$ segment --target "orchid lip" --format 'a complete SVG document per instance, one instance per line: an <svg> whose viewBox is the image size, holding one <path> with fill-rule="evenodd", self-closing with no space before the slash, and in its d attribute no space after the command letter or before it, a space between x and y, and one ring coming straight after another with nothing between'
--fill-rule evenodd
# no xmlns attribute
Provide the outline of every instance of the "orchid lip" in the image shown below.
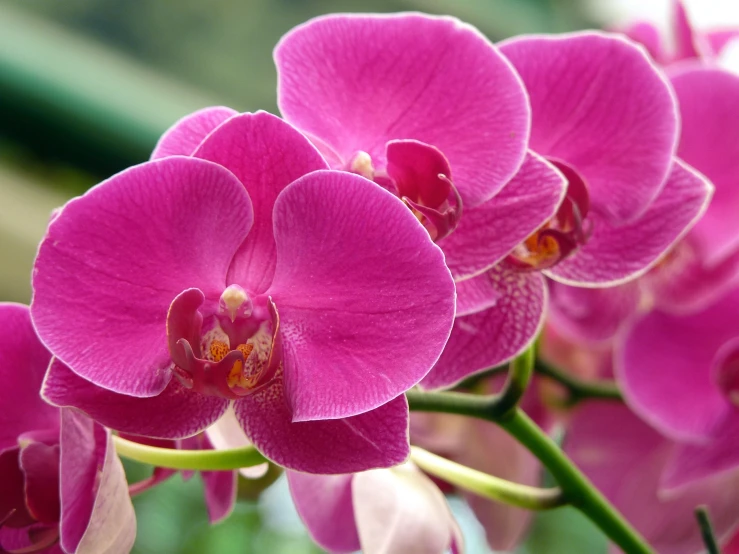
<svg viewBox="0 0 739 554"><path fill-rule="evenodd" d="M587 185L581 175L566 163L558 160L550 159L548 161L557 167L567 180L567 193L555 216L548 222L513 250L506 260L510 266L522 271L547 270L574 253L589 240L593 229L593 220L587 217L590 211L590 199Z"/></svg>
<svg viewBox="0 0 739 554"><path fill-rule="evenodd" d="M235 284L226 288L220 299L217 313L202 314L204 295L197 289L189 289L180 294L173 302L168 317L168 339L172 361L172 374L185 388L201 394L235 400L262 390L273 382L281 365L282 355L278 311L272 299L257 297L253 303L247 292Z"/></svg>
<svg viewBox="0 0 739 554"><path fill-rule="evenodd" d="M387 166L383 171L376 168L370 155L363 151L357 151L345 166L346 170L372 180L401 199L427 230L433 241L439 241L452 233L458 225L462 215L463 201L458 189L452 181L449 163L441 151L433 146L414 140L395 140L387 143Z"/></svg>

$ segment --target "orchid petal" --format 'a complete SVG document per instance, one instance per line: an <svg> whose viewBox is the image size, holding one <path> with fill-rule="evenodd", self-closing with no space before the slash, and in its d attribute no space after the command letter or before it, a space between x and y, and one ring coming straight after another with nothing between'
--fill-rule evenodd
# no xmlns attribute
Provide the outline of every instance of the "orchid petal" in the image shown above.
<svg viewBox="0 0 739 554"><path fill-rule="evenodd" d="M667 441L620 403L589 402L578 407L570 423L565 448L572 459L636 529L642 533L655 552L674 554L695 554L704 548L694 514L695 507L704 504L708 507L717 537L723 541L739 521L735 496L726 493L739 487L739 473L728 474L719 478L705 480L674 494L659 490L660 477L674 444Z"/></svg>
<svg viewBox="0 0 739 554"><path fill-rule="evenodd" d="M641 298L641 291L638 281L633 281L613 287L595 289L569 286L553 281L549 282L550 304L549 318L559 332L578 342L587 342L591 343L612 340L623 324L637 312Z"/></svg>
<svg viewBox="0 0 739 554"><path fill-rule="evenodd" d="M291 31L279 43L274 53L278 71L278 103L284 116L301 129L329 144L347 163L357 151L366 151L377 164L385 166L385 144L392 139L414 139L437 147L451 163L455 183L467 207L474 206L492 197L513 176L523 160L529 128L529 114L524 91L516 74L494 46L474 28L450 17L435 17L419 14L392 15L334 15L317 18Z"/></svg>
<svg viewBox="0 0 739 554"><path fill-rule="evenodd" d="M361 549L355 521L351 487L353 475L316 475L287 471L287 477L293 501L297 511L311 536L317 544L332 554L348 554Z"/></svg>
<svg viewBox="0 0 739 554"><path fill-rule="evenodd" d="M356 474L352 481L352 492L355 500L354 505L356 524L362 550L366 554L388 554L446 552L450 547L454 536L453 528L457 525L443 494L434 483L414 466L409 463L390 469L380 469Z"/></svg>
<svg viewBox="0 0 739 554"><path fill-rule="evenodd" d="M544 321L544 312L547 298L546 285L542 276L533 272L517 272L499 266L472 280L481 280L500 296L493 306L482 311L456 318L452 333L440 359L421 384L426 389L449 387L473 374L505 362L515 357L528 347L536 337Z"/></svg>
<svg viewBox="0 0 739 554"><path fill-rule="evenodd" d="M447 264L456 279L468 278L489 269L508 254L520 243L554 216L563 197L566 183L560 173L550 164L530 151L519 171L496 196L481 205L465 210L455 231L438 243L445 254Z"/></svg>
<svg viewBox="0 0 739 554"><path fill-rule="evenodd" d="M217 397L205 396L186 389L174 378L161 393L153 397L137 397L116 393L98 386L77 375L57 359L53 359L43 385L42 394L47 401L56 406L77 408L103 425L121 432L159 438L174 439L190 436L202 430L217 420L226 411L228 400Z"/></svg>
<svg viewBox="0 0 739 554"><path fill-rule="evenodd" d="M8 448L0 452L0 515L4 524L12 528L24 527L32 524L34 520L26 504L25 478L21 467L20 448L17 446L12 448ZM4 528L0 525L0 530Z"/></svg>
<svg viewBox="0 0 739 554"><path fill-rule="evenodd" d="M28 553L43 552L43 554L68 554L59 547L58 538L58 526L49 526L41 524L37 524L17 529L6 526L0 527L0 547L2 551L10 554L27 552Z"/></svg>
<svg viewBox="0 0 739 554"><path fill-rule="evenodd" d="M202 471L201 475L203 482L204 495L210 524L215 524L225 520L233 511L237 497L237 484L238 472L230 470L219 470L217 471ZM178 448L186 450L206 450L213 449L213 445L206 434L201 433L194 436L178 441Z"/></svg>
<svg viewBox="0 0 739 554"><path fill-rule="evenodd" d="M712 52L715 54L722 54L725 49L739 36L739 29L734 28L730 29L726 29L713 31L706 33L705 37L709 44Z"/></svg>
<svg viewBox="0 0 739 554"><path fill-rule="evenodd" d="M24 474L26 502L29 512L35 520L47 524L56 524L59 520L60 514L59 491L60 475L59 468L60 456L58 444L48 445L38 442L33 442L21 448L20 457L20 464Z"/></svg>
<svg viewBox="0 0 739 554"><path fill-rule="evenodd" d="M724 344L739 335L739 290L725 296L703 311L692 315L681 317L654 311L644 316L633 324L616 354L615 368L630 407L643 418L666 435L677 440L704 441L710 437L724 418L733 413L734 409L713 379L712 370L715 355Z"/></svg>
<svg viewBox="0 0 739 554"><path fill-rule="evenodd" d="M710 46L702 34L695 31L691 20L684 4L681 0L673 2L674 9L673 32L674 34L675 50L673 61L677 61L685 59L700 58L706 53L710 52Z"/></svg>
<svg viewBox="0 0 739 554"><path fill-rule="evenodd" d="M283 189L298 178L312 171L329 168L321 155L308 139L287 123L275 116L265 112L241 114L228 120L207 137L194 153L195 157L209 160L229 169L241 181L253 203L253 225L248 236L239 249L228 273L228 283L237 283L253 293L261 293L268 287L274 274L275 256L275 244L273 234L273 210L276 199ZM243 216L232 209L237 218Z"/></svg>
<svg viewBox="0 0 739 554"><path fill-rule="evenodd" d="M489 309L494 308L504 295L504 291L501 291L498 285L498 280L494 276L504 272L505 263L493 268L488 272L473 278L463 280L456 283L457 300L456 307L456 316L457 318L469 315Z"/></svg>
<svg viewBox="0 0 739 554"><path fill-rule="evenodd" d="M80 554L125 554L130 552L134 542L136 530L136 519L129 495L123 467L116 453L110 433L101 426L86 417L71 410L63 410L61 418L61 498L62 512L60 525L61 533L61 544L65 551Z"/></svg>
<svg viewBox="0 0 739 554"><path fill-rule="evenodd" d="M213 524L221 522L230 516L234 508L237 494L237 483L238 473L235 471L203 471L202 476L204 487L204 494L210 523Z"/></svg>
<svg viewBox="0 0 739 554"><path fill-rule="evenodd" d="M277 264L274 282L268 292L279 310L284 359L286 398L292 411L292 421L347 417L381 406L418 383L436 361L448 338L454 315L454 284L440 249L432 243L426 231L398 198L366 179L343 171L314 172L295 182L282 193L275 206L275 237L277 244Z"/></svg>
<svg viewBox="0 0 739 554"><path fill-rule="evenodd" d="M331 474L347 473L382 467L389 467L405 461L409 453L408 436L408 413L407 402L403 395L374 410L350 418L293 422L284 397L282 378L278 377L268 388L235 402L234 410L247 435L259 451L277 464L287 468L310 473Z"/></svg>
<svg viewBox="0 0 739 554"><path fill-rule="evenodd" d="M12 303L0 303L0 329L4 337L0 345L0 381L3 385L0 389L0 451L17 446L19 435L30 430L58 428L59 415L57 410L48 406L39 396L43 376L51 356L38 339L32 325L28 307Z"/></svg>
<svg viewBox="0 0 739 554"><path fill-rule="evenodd" d="M98 385L122 393L137 396L154 396L164 390L171 376L166 336L166 317L171 301L184 289L197 286L210 298L218 299L225 286L226 272L235 252L248 233L251 225L251 203L240 182L225 169L207 161L175 156L145 163L125 170L68 203L52 222L40 247L33 274L34 297L31 310L35 326L46 345L74 371Z"/></svg>
<svg viewBox="0 0 739 554"><path fill-rule="evenodd" d="M638 22L622 31L629 39L644 46L652 59L661 64L667 62L667 57L663 49L662 42L662 37L659 29L653 24L646 22Z"/></svg>
<svg viewBox="0 0 739 554"><path fill-rule="evenodd" d="M719 263L708 266L701 258L697 248L693 244L694 234L690 233L670 254L674 259L669 263L654 269L644 277L647 283L655 305L660 310L673 313L687 313L699 311L712 303L739 283L739 248Z"/></svg>
<svg viewBox="0 0 739 554"><path fill-rule="evenodd" d="M739 96L739 76L717 69L697 64L685 65L671 75L671 80L679 101L682 126L678 155L709 178L715 186L714 198L701 221L697 224L691 235L707 264L716 264L739 249L739 220L736 216L739 211L739 109L736 100Z"/></svg>
<svg viewBox="0 0 739 554"><path fill-rule="evenodd" d="M696 224L708 204L713 188L705 178L676 158L672 170L665 185L647 211L632 222L622 225L613 225L605 218L593 218L593 230L586 243L571 256L545 271L546 275L564 284L600 287L613 286L642 275L657 263L665 253Z"/></svg>
<svg viewBox="0 0 739 554"><path fill-rule="evenodd" d="M575 168L587 181L592 202L614 223L629 221L644 213L659 192L669 172L678 136L677 106L668 83L643 50L620 35L588 31L556 36L523 36L504 41L500 47L522 77L530 97L533 121L530 147L539 154L562 160Z"/></svg>
<svg viewBox="0 0 739 554"><path fill-rule="evenodd" d="M734 416L725 419L708 442L701 444L682 444L673 452L663 475L662 485L669 489L682 487L691 483L705 479L711 476L731 471L736 474L739 469L739 450L736 445L736 438L739 434L739 417Z"/></svg>
<svg viewBox="0 0 739 554"><path fill-rule="evenodd" d="M199 110L182 118L169 128L160 138L151 156L152 160L174 155L191 156L206 136L227 119L238 114L235 110L220 106L218 107L210 107Z"/></svg>

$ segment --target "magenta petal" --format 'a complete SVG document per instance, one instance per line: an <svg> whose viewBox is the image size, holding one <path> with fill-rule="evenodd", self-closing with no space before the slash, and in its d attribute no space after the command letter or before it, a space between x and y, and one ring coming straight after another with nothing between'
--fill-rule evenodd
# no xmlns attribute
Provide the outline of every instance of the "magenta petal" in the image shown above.
<svg viewBox="0 0 739 554"><path fill-rule="evenodd" d="M714 381L712 371L716 354L723 345L739 335L739 291L734 291L716 302L710 307L694 315L680 317L654 311L644 316L631 327L615 357L615 367L629 404L640 416L667 435L680 440L705 440L714 433L717 425L734 409Z"/></svg>
<svg viewBox="0 0 739 554"><path fill-rule="evenodd" d="M556 36L527 36L510 39L501 43L501 50L511 61L523 79L529 94L533 118L530 148L542 155L559 159L574 167L586 179L593 204L615 221L630 220L643 213L660 190L669 171L678 136L677 107L668 83L643 50L621 36L595 32L581 32Z"/></svg>
<svg viewBox="0 0 739 554"><path fill-rule="evenodd" d="M6 449L0 452L0 519L8 528L20 528L28 526L34 522L26 504L25 477L21 469L20 448L16 447ZM1 531L4 526L0 526Z"/></svg>
<svg viewBox="0 0 739 554"><path fill-rule="evenodd" d="M80 377L58 360L54 359L45 378L42 393L45 399L56 406L77 408L107 427L126 433L161 438L173 439L191 436L215 422L226 410L228 403L227 399L202 395L185 389L177 379L172 379L164 390L157 396L142 398L116 393L98 386Z"/></svg>
<svg viewBox="0 0 739 554"><path fill-rule="evenodd" d="M446 255L446 262L456 280L469 277L490 268L507 255L514 247L522 242L555 214L564 194L566 184L560 173L550 164L530 151L519 171L496 196L480 205L469 209L465 208L456 231L438 243Z"/></svg>
<svg viewBox="0 0 739 554"><path fill-rule="evenodd" d="M171 376L166 338L166 316L171 302L183 289L198 287L210 298L218 298L224 288L227 270L235 252L248 233L251 223L251 203L240 182L225 169L207 161L175 156L135 166L116 175L67 204L51 224L40 247L33 274L34 297L31 310L35 326L47 346L74 371L99 385L118 392L138 396L152 396L162 392Z"/></svg>
<svg viewBox="0 0 739 554"><path fill-rule="evenodd" d="M540 274L512 271L499 266L472 280L480 280L501 296L493 306L482 311L456 318L450 338L438 362L421 383L423 388L430 389L448 387L477 372L508 361L526 349L536 337L543 323L547 294L545 280Z"/></svg>
<svg viewBox="0 0 739 554"><path fill-rule="evenodd" d="M328 167L321 155L305 136L279 118L265 112L242 114L229 120L208 136L193 156L215 162L229 169L243 184L253 202L254 220L251 231L239 250L228 273L228 282L238 284L253 293L261 293L270 285L273 276L275 260L275 246L273 234L273 209L277 197L286 186L307 173Z"/></svg>
<svg viewBox="0 0 739 554"><path fill-rule="evenodd" d="M662 37L659 29L651 23L645 22L638 22L622 31L628 38L640 44L645 47L652 58L657 62L661 64L666 61L666 56L662 44Z"/></svg>
<svg viewBox="0 0 739 554"><path fill-rule="evenodd" d="M286 396L292 410L292 421L348 417L380 406L417 384L438 359L450 332L454 314L454 284L440 249L432 243L426 231L398 198L363 177L339 171L321 171L306 176L284 190L275 205L275 235L278 255L274 281L269 291L279 311L283 344Z"/></svg>
<svg viewBox="0 0 739 554"><path fill-rule="evenodd" d="M0 546L2 552L15 553L21 553L25 552L32 553L41 552L44 554L66 554L60 547L58 543L58 530L56 525L49 525L38 524L17 529L6 526L0 527Z"/></svg>
<svg viewBox="0 0 739 554"><path fill-rule="evenodd" d="M456 185L468 208L492 197L514 174L523 160L529 128L529 112L524 91L516 74L494 46L474 28L450 17L435 17L419 14L392 15L337 15L320 17L296 28L282 38L274 53L278 71L278 104L285 117L300 128L327 143L347 162L360 150L369 153L376 165L385 166L385 144L392 139L414 139L437 147L449 160Z"/></svg>
<svg viewBox="0 0 739 554"><path fill-rule="evenodd" d="M127 554L133 546L136 530L136 519L129 495L123 467L115 452L111 436L103 427L84 416L71 410L62 410L61 450L61 496L62 510L60 526L61 544L66 552L104 552L108 554Z"/></svg>
<svg viewBox="0 0 739 554"><path fill-rule="evenodd" d="M707 266L693 246L693 236L691 232L673 251L676 257L673 262L647 274L648 283L655 302L655 306L664 311L680 313L697 311L707 306L739 283L739 248L716 265Z"/></svg>
<svg viewBox="0 0 739 554"><path fill-rule="evenodd" d="M354 506L357 529L363 554L405 553L409 552L428 553L447 552L456 536L456 523L444 495L433 482L413 465L406 464L394 468L373 470L356 474L352 481L352 490L355 501Z"/></svg>
<svg viewBox="0 0 739 554"><path fill-rule="evenodd" d="M332 554L346 554L360 550L360 545L355 522L351 488L353 475L314 475L290 471L286 473L293 501L299 515L315 542Z"/></svg>
<svg viewBox="0 0 739 554"><path fill-rule="evenodd" d="M682 487L689 484L723 472L731 471L736 474L739 467L739 448L736 440L739 435L739 417L733 413L716 431L710 441L703 444L683 444L676 448L667 466L662 482L665 487L671 488Z"/></svg>
<svg viewBox="0 0 739 554"><path fill-rule="evenodd" d="M705 37L713 54L721 54L724 50L735 38L739 37L739 29L734 28L712 31L705 34Z"/></svg>
<svg viewBox="0 0 739 554"><path fill-rule="evenodd" d="M408 406L403 395L374 410L349 418L299 422L292 422L290 412L284 398L282 379L278 378L271 386L258 393L235 402L234 410L247 435L260 452L279 465L287 468L310 473L330 474L347 473L382 467L389 467L405 461L409 453L408 436Z"/></svg>
<svg viewBox="0 0 739 554"><path fill-rule="evenodd" d="M671 80L679 101L682 124L682 129L678 153L681 158L707 176L715 185L714 197L704 216L691 234L707 262L712 264L720 261L739 248L739 195L739 115L739 77L723 70L691 64L671 76Z"/></svg>
<svg viewBox="0 0 739 554"><path fill-rule="evenodd" d="M657 263L665 252L679 240L698 220L703 213L711 196L712 188L706 179L676 158L669 178L655 200L644 214L632 222L617 227L602 217L592 216L593 227L592 234L584 245L571 256L545 272L549 277L565 284L593 286L612 286L641 275Z"/></svg>
<svg viewBox="0 0 739 554"><path fill-rule="evenodd" d="M39 395L44 374L49 363L50 355L38 339L32 325L28 307L12 303L0 303L0 331L2 338L0 346L0 407L0 452L17 445L18 436L26 431L57 428L59 419L58 410L47 405Z"/></svg>
<svg viewBox="0 0 739 554"><path fill-rule="evenodd" d="M59 492L60 476L59 465L60 461L59 444L49 445L37 442L32 442L22 448L20 454L20 464L24 474L26 503L30 513L37 521L48 524L55 524L59 521L60 513Z"/></svg>
<svg viewBox="0 0 739 554"><path fill-rule="evenodd" d="M643 534L656 553L693 554L704 551L698 526L695 521L694 510L698 505L707 504L717 536L724 540L739 521L739 512L736 508L736 496L727 491L736 491L739 486L739 473L728 474L719 478L705 480L674 494L659 490L660 478L673 446L621 404L613 402L591 402L578 407L570 424L564 447L573 460L637 530Z"/></svg>
<svg viewBox="0 0 739 554"><path fill-rule="evenodd" d="M223 471L204 471L200 472L203 481L205 501L210 524L215 524L227 518L233 510L236 502L237 494L237 484L238 472L225 470ZM214 445L210 441L208 435L202 433L177 442L179 448L186 450L213 449ZM183 479L189 479L188 472L183 472Z"/></svg>
<svg viewBox="0 0 739 554"><path fill-rule="evenodd" d="M617 286L597 289L567 286L553 281L549 281L550 303L549 318L557 330L577 342L598 342L611 340L616 334L624 323L636 313L641 299L641 289L637 280Z"/></svg>
<svg viewBox="0 0 739 554"><path fill-rule="evenodd" d="M151 156L151 160L174 155L192 155L206 136L222 123L239 112L229 108L220 106L205 108L197 111L182 118L166 131L159 140Z"/></svg>
<svg viewBox="0 0 739 554"><path fill-rule="evenodd" d="M709 47L702 35L694 30L693 26L682 0L673 1L674 10L673 19L673 29L675 46L674 61L693 58L701 58L703 50Z"/></svg>
<svg viewBox="0 0 739 554"><path fill-rule="evenodd" d="M504 291L499 290L497 275L503 272L506 265L502 264L493 268L488 272L473 278L463 280L456 283L457 298L456 309L456 318L476 313L494 307L504 295Z"/></svg>
<svg viewBox="0 0 739 554"><path fill-rule="evenodd" d="M235 505L237 493L237 482L238 472L234 471L205 471L201 473L204 485L204 494L210 523L214 524L224 520L231 514Z"/></svg>

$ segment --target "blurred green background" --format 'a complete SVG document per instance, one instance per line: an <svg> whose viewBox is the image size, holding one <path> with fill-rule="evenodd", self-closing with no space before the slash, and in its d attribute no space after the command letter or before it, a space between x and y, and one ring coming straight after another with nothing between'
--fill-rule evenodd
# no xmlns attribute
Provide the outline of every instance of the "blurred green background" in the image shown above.
<svg viewBox="0 0 739 554"><path fill-rule="evenodd" d="M0 0L0 300L30 301L29 275L35 251L52 209L120 169L146 160L159 135L178 118L203 106L224 104L243 111L263 109L276 113L275 96L276 75L270 52L281 35L312 16L339 11L417 11L451 14L477 26L494 41L519 33L558 32L600 25L604 8L586 0L322 0L180 0L176 2L145 0ZM199 476L185 482L178 476L135 499L139 529L134 552L141 554L168 553L299 553L321 552L309 540L292 507L284 480L280 480L257 500L240 500L231 519L214 527L208 526ZM538 518L523 553L561 554L605 552L605 542L589 523L567 508ZM487 552L481 529L461 500L451 499L468 539L468 553ZM149 470L134 464L126 464L132 480L140 479Z"/></svg>

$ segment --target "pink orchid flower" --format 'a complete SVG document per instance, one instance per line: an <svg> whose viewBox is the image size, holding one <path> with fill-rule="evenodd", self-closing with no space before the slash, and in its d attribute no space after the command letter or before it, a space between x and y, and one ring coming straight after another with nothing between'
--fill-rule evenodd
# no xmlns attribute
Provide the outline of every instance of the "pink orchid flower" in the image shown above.
<svg viewBox="0 0 739 554"><path fill-rule="evenodd" d="M739 76L697 61L687 61L669 68L670 79L679 102L682 128L678 151L679 156L711 180L714 188L713 198L701 217L690 230L662 259L657 265L637 282L602 290L576 289L559 284L552 286L551 317L574 338L585 340L608 340L639 309L657 309L677 313L691 313L702 309L739 283L739 190L739 107L735 99L739 97ZM701 214L696 202L693 206L684 203L673 206L672 218L688 220Z"/></svg>
<svg viewBox="0 0 739 554"><path fill-rule="evenodd" d="M53 553L98 552L112 554L129 552L135 539L136 522L122 465L115 452L109 431L83 415L71 410L60 410L44 403L39 395L42 380L51 356L36 337L27 307L15 304L0 303L0 322L4 337L0 347L0 534L0 552L46 552Z"/></svg>
<svg viewBox="0 0 739 554"><path fill-rule="evenodd" d="M457 283L458 303L454 329L442 357L421 385L431 388L450 386L472 373L507 361L528 346L542 327L547 297L546 284L537 270L554 280L580 287L610 287L636 278L648 271L695 223L706 208L712 189L706 179L673 155L677 133L676 105L669 84L639 47L615 35L587 32L554 37L521 37L501 43L501 51L511 60L526 84L532 106L531 148L544 156L561 171L568 182L567 196L554 216L487 273ZM609 292L585 291L572 293L594 299ZM586 332L602 335L608 330L584 326ZM489 202L493 203L507 192L513 181ZM623 314L623 305L611 310Z"/></svg>
<svg viewBox="0 0 739 554"><path fill-rule="evenodd" d="M737 496L731 493L739 488L739 472L735 471L700 480L676 490L665 490L661 487L664 474L676 449L681 447L657 433L622 404L614 402L590 401L577 408L569 425L564 446L566 451L597 487L660 554L696 554L705 550L694 514L695 506L707 504L718 539L725 543L739 522L739 512L736 508Z"/></svg>
<svg viewBox="0 0 739 554"><path fill-rule="evenodd" d="M703 179L674 156L678 137L677 105L669 83L641 48L619 35L596 32L581 32L556 36L527 36L512 38L500 44L501 51L513 64L523 80L530 98L532 113L531 149L542 155L559 168L568 181L567 195L555 217L512 254L515 261L541 270L552 279L575 286L598 287L612 286L643 275L684 233L705 207L710 191Z"/></svg>
<svg viewBox="0 0 739 554"><path fill-rule="evenodd" d="M403 199L444 252L447 263L457 283L457 321L448 349L422 385L429 388L448 386L474 371L510 359L528 346L541 326L545 300L544 282L539 274L524 274L502 262L514 248L554 216L564 193L564 179L552 165L526 149L531 119L524 88L509 62L476 29L455 19L414 14L390 15L343 15L317 18L287 33L276 49L279 107L286 118L310 136L332 162L333 167L365 175Z"/></svg>
<svg viewBox="0 0 739 554"><path fill-rule="evenodd" d="M388 469L381 469L346 475L314 475L288 471L287 476L294 503L300 516L315 542L332 554L350 553L360 550L366 554L402 554L410 552L438 553L450 551L454 554L464 552L463 537L443 494L431 480L410 463Z"/></svg>
<svg viewBox="0 0 739 554"><path fill-rule="evenodd" d="M700 312L681 316L654 310L638 319L628 330L616 352L615 367L627 400L634 411L664 435L678 444L666 470L665 486L674 487L739 466L739 445L735 442L739 428L739 412L737 408L739 384L739 289L734 289Z"/></svg>
<svg viewBox="0 0 739 554"><path fill-rule="evenodd" d="M673 9L671 25L672 45L653 24L646 22L637 22L623 31L631 39L643 44L654 60L665 66L682 61L699 59L706 61L720 60L736 45L739 38L739 28L728 28L703 31L696 29L683 2L679 0L673 0L672 5Z"/></svg>
<svg viewBox="0 0 739 554"><path fill-rule="evenodd" d="M41 245L34 270L33 321L41 337L61 363L52 365L46 380L44 396L56 405L77 407L109 427L132 434L174 439L195 435L219 419L231 405L249 440L267 457L284 466L309 472L340 473L396 465L408 456L408 408L403 392L418 382L435 363L447 339L454 316L454 285L440 250L401 200L358 175L327 170L326 162L312 144L290 125L267 113L235 115L218 124L228 112L218 108L185 119L164 136L158 150L171 154L123 171L65 206L53 221Z"/></svg>

